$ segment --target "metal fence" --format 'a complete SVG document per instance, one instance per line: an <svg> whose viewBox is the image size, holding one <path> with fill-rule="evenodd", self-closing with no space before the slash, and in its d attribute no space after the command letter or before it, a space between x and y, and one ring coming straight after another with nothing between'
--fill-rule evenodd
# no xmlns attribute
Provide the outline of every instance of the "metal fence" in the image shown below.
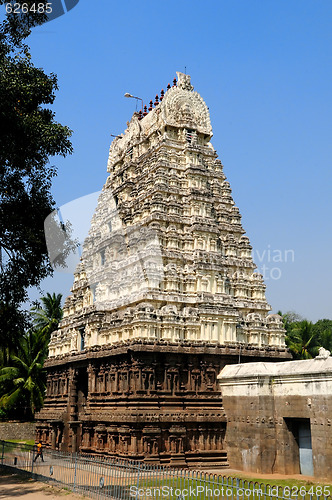
<svg viewBox="0 0 332 500"><path fill-rule="evenodd" d="M301 487L295 486L275 486L242 479L203 472L183 469L175 469L167 466L149 465L136 461L73 454L46 449L43 452L43 459L37 455L35 447L27 445L0 441L1 465L25 471L36 479L50 484L54 484L85 496L97 499L146 500L154 499L177 500L219 500L223 499L252 500L291 500L295 499L322 500L331 499L331 491L329 486L310 485Z"/></svg>

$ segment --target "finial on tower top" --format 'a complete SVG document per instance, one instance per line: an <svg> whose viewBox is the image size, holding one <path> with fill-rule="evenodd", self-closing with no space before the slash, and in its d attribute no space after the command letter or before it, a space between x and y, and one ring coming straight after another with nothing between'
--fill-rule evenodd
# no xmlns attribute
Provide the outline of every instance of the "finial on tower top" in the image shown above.
<svg viewBox="0 0 332 500"><path fill-rule="evenodd" d="M191 76L180 72L176 72L178 78L177 87L182 89L183 90L187 90L191 91L195 88L191 85L190 79L191 81Z"/></svg>

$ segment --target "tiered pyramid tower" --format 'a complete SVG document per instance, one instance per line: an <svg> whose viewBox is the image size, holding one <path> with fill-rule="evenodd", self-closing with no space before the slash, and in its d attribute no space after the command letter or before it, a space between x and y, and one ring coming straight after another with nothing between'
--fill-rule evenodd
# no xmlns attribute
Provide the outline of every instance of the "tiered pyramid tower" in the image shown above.
<svg viewBox="0 0 332 500"><path fill-rule="evenodd" d="M116 138L111 145L108 166L109 175L99 199L75 278L71 296L66 299L63 319L58 330L52 334L49 350L47 399L39 416L38 435L46 444L65 450L107 454L161 463L197 465L228 464L223 442L226 425L221 396L217 391L216 377L225 364L249 361L288 358L280 316L269 315L262 276L254 271L249 240L242 227L239 210L235 205L220 161L210 142L212 131L208 108L200 95L193 90L189 76L177 72L178 80L147 111L134 114L124 134Z"/></svg>

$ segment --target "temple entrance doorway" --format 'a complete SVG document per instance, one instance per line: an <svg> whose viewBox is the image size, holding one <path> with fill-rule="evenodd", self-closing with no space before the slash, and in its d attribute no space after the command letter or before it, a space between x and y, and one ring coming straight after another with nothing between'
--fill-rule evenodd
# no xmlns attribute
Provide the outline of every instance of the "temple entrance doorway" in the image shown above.
<svg viewBox="0 0 332 500"><path fill-rule="evenodd" d="M298 437L299 451L300 469L300 473L304 475L310 476L314 475L313 465L312 446L311 434L310 423L310 419L303 419L298 422Z"/></svg>
<svg viewBox="0 0 332 500"><path fill-rule="evenodd" d="M293 459L295 468L293 472L308 476L314 476L312 445L310 422L310 418L285 418L286 423L290 433L293 436L292 441Z"/></svg>

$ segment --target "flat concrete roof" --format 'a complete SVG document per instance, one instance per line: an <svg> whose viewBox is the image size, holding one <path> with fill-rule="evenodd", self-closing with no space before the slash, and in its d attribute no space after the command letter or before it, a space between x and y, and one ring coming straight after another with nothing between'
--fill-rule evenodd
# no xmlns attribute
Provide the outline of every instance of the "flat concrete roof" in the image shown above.
<svg viewBox="0 0 332 500"><path fill-rule="evenodd" d="M325 359L317 358L306 360L296 360L280 362L258 362L229 365L225 366L218 376L218 379L224 380L230 378L262 377L277 376L306 375L321 373L332 373L332 356Z"/></svg>

